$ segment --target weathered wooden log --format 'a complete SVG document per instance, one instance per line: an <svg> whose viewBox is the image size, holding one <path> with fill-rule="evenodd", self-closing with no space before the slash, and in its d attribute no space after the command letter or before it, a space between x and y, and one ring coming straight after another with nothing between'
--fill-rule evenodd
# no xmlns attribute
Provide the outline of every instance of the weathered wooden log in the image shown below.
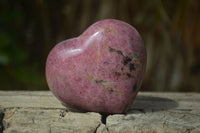
<svg viewBox="0 0 200 133"><path fill-rule="evenodd" d="M51 92L47 91L0 91L0 132L7 133L54 133L66 132L67 133L73 132L88 133L147 133L161 133L165 132L174 133L180 132L183 133L200 133L200 93L160 93L140 92L132 106L131 110L126 114L121 114L105 115L97 113L91 112L73 112L68 108L64 106L53 96Z"/></svg>

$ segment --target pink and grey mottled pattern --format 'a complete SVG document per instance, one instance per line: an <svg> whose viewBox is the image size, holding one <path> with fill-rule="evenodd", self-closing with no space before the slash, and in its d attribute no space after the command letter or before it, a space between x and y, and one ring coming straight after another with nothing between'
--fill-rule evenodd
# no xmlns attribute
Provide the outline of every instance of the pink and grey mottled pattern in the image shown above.
<svg viewBox="0 0 200 133"><path fill-rule="evenodd" d="M112 19L108 19L97 22L91 26L82 34L78 37L63 41L54 47L47 58L46 67L46 77L49 87L56 97L64 103L70 106L88 111L91 111L107 113L123 113L127 112L131 105L140 88L145 70L146 62L146 51L139 33L130 25L121 21Z"/></svg>

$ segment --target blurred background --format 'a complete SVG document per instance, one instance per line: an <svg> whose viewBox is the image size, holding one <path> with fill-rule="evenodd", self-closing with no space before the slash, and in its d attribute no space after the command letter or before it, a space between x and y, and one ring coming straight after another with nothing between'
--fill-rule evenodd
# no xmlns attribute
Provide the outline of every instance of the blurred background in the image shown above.
<svg viewBox="0 0 200 133"><path fill-rule="evenodd" d="M148 59L146 72L141 91L191 91L200 92L200 0L55 0L0 0L0 90L48 90L47 84L45 78L45 65L47 56L50 50L59 42L63 40L78 36L90 25L99 20L108 18L112 18L122 20L132 25L138 30L142 37L148 53Z"/></svg>

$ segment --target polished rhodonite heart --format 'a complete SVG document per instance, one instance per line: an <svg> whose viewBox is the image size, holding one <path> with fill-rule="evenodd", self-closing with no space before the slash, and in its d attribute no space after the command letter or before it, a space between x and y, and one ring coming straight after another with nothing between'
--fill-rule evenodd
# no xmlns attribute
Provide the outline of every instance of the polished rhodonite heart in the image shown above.
<svg viewBox="0 0 200 133"><path fill-rule="evenodd" d="M146 51L139 33L130 25L122 21L111 19L107 19L96 22L92 25L83 33L78 37L63 41L56 45L51 51L48 56L46 64L46 78L50 89L57 98L65 104L82 110L106 113L126 113L132 104L141 86L146 64Z"/></svg>

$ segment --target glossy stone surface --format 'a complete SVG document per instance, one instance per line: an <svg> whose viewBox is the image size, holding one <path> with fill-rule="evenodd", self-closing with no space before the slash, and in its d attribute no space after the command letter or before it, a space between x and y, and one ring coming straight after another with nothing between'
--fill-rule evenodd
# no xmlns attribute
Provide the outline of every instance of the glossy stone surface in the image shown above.
<svg viewBox="0 0 200 133"><path fill-rule="evenodd" d="M55 46L51 51L48 56L46 64L46 78L50 89L57 98L65 104L82 110L98 112L111 113L126 113L130 107L141 86L143 76L145 71L146 61L146 51L139 33L130 25L122 21L111 19L99 21L92 25L83 33L78 37L63 41Z"/></svg>

